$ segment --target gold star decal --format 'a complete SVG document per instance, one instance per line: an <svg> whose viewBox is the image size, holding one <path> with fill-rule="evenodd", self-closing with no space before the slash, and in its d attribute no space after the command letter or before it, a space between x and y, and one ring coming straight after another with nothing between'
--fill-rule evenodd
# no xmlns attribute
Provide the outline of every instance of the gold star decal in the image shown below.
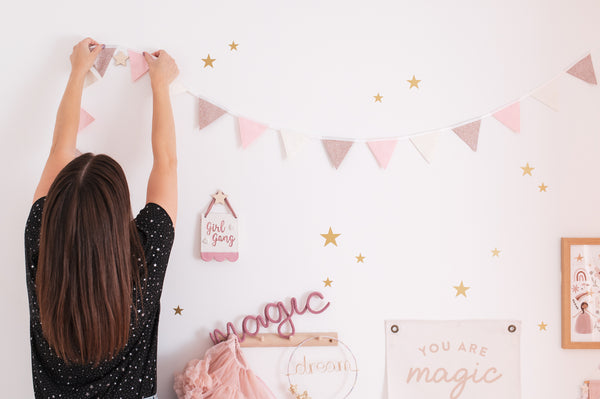
<svg viewBox="0 0 600 399"><path fill-rule="evenodd" d="M225 204L225 199L228 197L220 190L215 194L211 196L217 201L214 203L219 204Z"/></svg>
<svg viewBox="0 0 600 399"><path fill-rule="evenodd" d="M115 65L120 65L127 66L126 61L129 57L121 51L120 51L115 55L113 57L115 61Z"/></svg>
<svg viewBox="0 0 600 399"><path fill-rule="evenodd" d="M341 235L342 234L334 234L332 231L331 226L329 229L329 232L325 234L321 234L326 240L324 246L329 245L327 244L332 243L336 246L337 246L336 239L337 237Z"/></svg>
<svg viewBox="0 0 600 399"><path fill-rule="evenodd" d="M378 92L376 96L372 96L375 98L375 102L382 102L382 100L383 96L381 96Z"/></svg>
<svg viewBox="0 0 600 399"><path fill-rule="evenodd" d="M360 252L358 256L356 256L357 260L357 263L364 263L365 256L364 258Z"/></svg>
<svg viewBox="0 0 600 399"><path fill-rule="evenodd" d="M207 58L201 60L205 63L204 67L205 69L208 65L209 66L213 68L214 68L213 63L216 59L212 59L210 56L210 54L208 54Z"/></svg>
<svg viewBox="0 0 600 399"><path fill-rule="evenodd" d="M583 258L581 254L579 254L576 258L577 261L579 261L583 260Z"/></svg>
<svg viewBox="0 0 600 399"><path fill-rule="evenodd" d="M296 394L298 389L298 386L296 385L290 385L290 388L289 389L292 394Z"/></svg>
<svg viewBox="0 0 600 399"><path fill-rule="evenodd" d="M331 280L327 277L327 279L322 281L324 282L324 287L332 287L332 285L331 285L333 281Z"/></svg>
<svg viewBox="0 0 600 399"><path fill-rule="evenodd" d="M523 172L522 176L523 176L527 175L532 176L531 171L535 169L534 167L530 167L528 163L527 162L526 166L521 167L522 170L523 168Z"/></svg>
<svg viewBox="0 0 600 399"><path fill-rule="evenodd" d="M237 46L240 44L236 44L233 40L231 44L229 44L230 48L230 51L236 50L237 52Z"/></svg>
<svg viewBox="0 0 600 399"><path fill-rule="evenodd" d="M500 254L501 250L498 250L496 247L495 249L491 250L493 258L495 255L495 257L499 257L499 252Z"/></svg>
<svg viewBox="0 0 600 399"><path fill-rule="evenodd" d="M185 309L180 308L178 304L177 308L173 308L174 312L175 310L175 315L178 315L176 314L182 315L182 311Z"/></svg>
<svg viewBox="0 0 600 399"><path fill-rule="evenodd" d="M549 187L546 185L542 182L543 183L539 186L539 191L542 192L548 192L545 190Z"/></svg>
<svg viewBox="0 0 600 399"><path fill-rule="evenodd" d="M410 89L413 87L419 88L418 83L422 80L418 80L414 77L416 76L414 74L411 80L407 80L410 84L409 90Z"/></svg>
<svg viewBox="0 0 600 399"><path fill-rule="evenodd" d="M469 287L464 286L463 282L462 280L459 286L454 286L454 287L457 291L456 296L462 295L467 298L466 291L471 288Z"/></svg>
<svg viewBox="0 0 600 399"><path fill-rule="evenodd" d="M542 321L538 326L540 331L547 331L547 327L548 325Z"/></svg>

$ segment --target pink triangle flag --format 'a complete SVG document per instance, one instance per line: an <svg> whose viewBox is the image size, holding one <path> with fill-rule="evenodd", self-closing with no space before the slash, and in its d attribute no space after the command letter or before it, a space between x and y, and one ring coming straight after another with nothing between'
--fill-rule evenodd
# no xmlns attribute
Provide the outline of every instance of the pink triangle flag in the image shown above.
<svg viewBox="0 0 600 399"><path fill-rule="evenodd" d="M128 50L128 54L130 62L130 67L132 80L135 81L137 80L149 70L149 67L143 55L132 50Z"/></svg>
<svg viewBox="0 0 600 399"><path fill-rule="evenodd" d="M322 140L330 160L335 168L338 169L352 145L354 143L350 141L332 140Z"/></svg>
<svg viewBox="0 0 600 399"><path fill-rule="evenodd" d="M95 120L93 116L92 116L86 111L82 108L80 110L80 119L79 123L78 132L85 128Z"/></svg>
<svg viewBox="0 0 600 399"><path fill-rule="evenodd" d="M481 121L482 120L478 120L452 129L473 151L477 150L478 139Z"/></svg>
<svg viewBox="0 0 600 399"><path fill-rule="evenodd" d="M106 71L116 49L117 48L104 48L97 57L94 66L97 71L102 78Z"/></svg>
<svg viewBox="0 0 600 399"><path fill-rule="evenodd" d="M245 149L261 135L267 128L267 126L242 117L238 117L239 127L242 146Z"/></svg>
<svg viewBox="0 0 600 399"><path fill-rule="evenodd" d="M386 140L384 141L373 141L367 142L367 144L376 159L378 163L381 168L386 169L388 165L397 144L397 140Z"/></svg>
<svg viewBox="0 0 600 399"><path fill-rule="evenodd" d="M516 102L497 112L493 114L494 118L495 118L509 128L514 132L519 133L520 131L520 102Z"/></svg>
<svg viewBox="0 0 600 399"><path fill-rule="evenodd" d="M204 128L226 113L226 111L218 107L213 104L202 99L199 99L199 130Z"/></svg>
<svg viewBox="0 0 600 399"><path fill-rule="evenodd" d="M590 53L582 59L576 64L566 72L588 83L596 85L597 82Z"/></svg>

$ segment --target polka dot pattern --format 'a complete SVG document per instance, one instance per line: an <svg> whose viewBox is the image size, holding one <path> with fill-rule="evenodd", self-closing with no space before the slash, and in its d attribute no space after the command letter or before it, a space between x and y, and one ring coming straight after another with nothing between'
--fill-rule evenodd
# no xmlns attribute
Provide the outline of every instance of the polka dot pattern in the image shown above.
<svg viewBox="0 0 600 399"><path fill-rule="evenodd" d="M33 204L27 222L25 232L26 275L30 312L30 332L32 369L35 398L106 398L139 399L156 395L156 375L157 341L162 287L174 238L174 228L170 217L160 205L150 202L140 211L135 220L145 253L148 273L142 284L143 310L139 299L136 300L137 320L136 324L133 307L129 341L123 350L112 358L103 362L96 369L90 365L66 365L63 360L57 357L43 336L40 320L35 288L35 280L39 249L39 240L43 208L46 198L42 197Z"/></svg>

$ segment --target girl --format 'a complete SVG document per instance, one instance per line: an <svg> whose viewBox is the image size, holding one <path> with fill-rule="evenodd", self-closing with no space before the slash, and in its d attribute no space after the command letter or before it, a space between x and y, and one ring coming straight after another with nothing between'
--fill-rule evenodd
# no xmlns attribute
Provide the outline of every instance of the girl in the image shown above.
<svg viewBox="0 0 600 399"><path fill-rule="evenodd" d="M72 70L58 111L50 153L35 193L25 232L26 273L30 312L31 357L35 398L111 398L136 399L156 397L156 372L157 338L162 285L174 237L174 225L177 209L177 164L174 123L168 86L178 74L178 69L173 59L163 50L143 55L148 63L153 95L152 147L153 164L148 183L146 205L133 220L128 187L125 176L119 164L108 156L87 154L75 157L80 108L84 78L104 46L89 37L74 46L71 58Z"/></svg>

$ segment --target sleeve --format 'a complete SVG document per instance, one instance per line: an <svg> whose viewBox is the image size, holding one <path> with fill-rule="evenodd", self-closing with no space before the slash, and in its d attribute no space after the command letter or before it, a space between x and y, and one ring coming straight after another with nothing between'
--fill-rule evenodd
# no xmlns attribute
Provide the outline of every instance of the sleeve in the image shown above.
<svg viewBox="0 0 600 399"><path fill-rule="evenodd" d="M145 254L148 275L146 283L145 302L159 303L168 262L174 239L174 227L171 219L167 212L159 205L155 203L148 203L139 213L135 220Z"/></svg>
<svg viewBox="0 0 600 399"><path fill-rule="evenodd" d="M26 275L28 288L30 296L35 285L35 279L37 268L38 259L43 208L46 197L42 197L35 202L32 206L26 223L25 232L25 251Z"/></svg>

